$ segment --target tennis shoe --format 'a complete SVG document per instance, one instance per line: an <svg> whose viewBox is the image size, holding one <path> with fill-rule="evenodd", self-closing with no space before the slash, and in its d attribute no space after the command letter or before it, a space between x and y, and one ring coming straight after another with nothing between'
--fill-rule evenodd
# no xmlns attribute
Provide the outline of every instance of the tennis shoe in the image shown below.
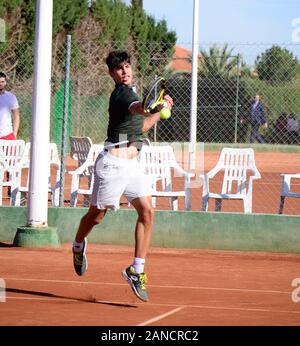
<svg viewBox="0 0 300 346"><path fill-rule="evenodd" d="M85 238L83 242L83 247L81 251L77 252L74 250L74 246L73 249L73 260L74 268L77 274L77 275L82 276L86 271L88 267L88 265L86 253L87 239Z"/></svg>
<svg viewBox="0 0 300 346"><path fill-rule="evenodd" d="M136 296L140 299L145 302L148 301L148 294L146 290L145 284L147 283L147 277L145 273L136 273L136 272L133 266L129 266L129 267L123 270L122 274L124 279L128 282Z"/></svg>

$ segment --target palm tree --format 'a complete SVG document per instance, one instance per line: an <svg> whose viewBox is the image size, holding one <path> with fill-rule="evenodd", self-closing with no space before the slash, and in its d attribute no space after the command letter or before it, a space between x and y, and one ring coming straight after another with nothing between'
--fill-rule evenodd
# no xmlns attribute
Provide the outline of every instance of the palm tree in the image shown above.
<svg viewBox="0 0 300 346"><path fill-rule="evenodd" d="M233 48L228 51L228 46L226 43L223 47L219 47L216 45L211 46L208 52L201 50L201 55L199 65L199 73L202 77L217 78L229 78L233 76L236 76L238 67L241 61L239 55L232 55Z"/></svg>

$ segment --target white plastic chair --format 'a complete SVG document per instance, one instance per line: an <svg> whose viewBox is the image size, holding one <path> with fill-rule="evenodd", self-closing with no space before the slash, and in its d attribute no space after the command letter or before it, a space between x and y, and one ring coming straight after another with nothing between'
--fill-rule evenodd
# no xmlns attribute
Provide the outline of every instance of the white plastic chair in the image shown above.
<svg viewBox="0 0 300 346"><path fill-rule="evenodd" d="M97 157L102 150L104 146L101 144L92 144L90 137L70 137L71 152L70 154L73 159L77 158L78 162L78 168L73 171L67 172L72 175L71 190L70 207L76 207L78 199L78 194L84 194L84 206L88 206L90 197L92 193L93 184L94 176L94 165ZM80 188L80 181L83 177L87 178L87 188Z"/></svg>
<svg viewBox="0 0 300 346"><path fill-rule="evenodd" d="M21 175L21 171L20 167L22 166L21 161L24 154L25 146L24 140L0 140L0 206L2 203L3 187L10 187L11 191L11 200L16 197L17 192L17 188L20 184ZM8 181L4 181L5 177L5 172L9 173L8 174Z"/></svg>
<svg viewBox="0 0 300 346"><path fill-rule="evenodd" d="M77 168L81 167L85 162L87 158L90 149L92 145L92 141L90 137L86 137L70 136L70 157L75 160L77 160ZM91 184L91 180L92 174L91 176L89 168L81 173L78 178L78 189L79 187L81 178L87 178L89 187ZM76 190L72 191L71 187L71 197L70 202L71 206L76 206L77 202ZM84 193L84 205L89 204L89 196ZM73 180L73 175L72 180L75 185L77 184ZM68 172L71 174L73 173ZM76 202L75 200L76 197Z"/></svg>
<svg viewBox="0 0 300 346"><path fill-rule="evenodd" d="M48 190L51 195L51 201L53 207L58 207L59 205L60 178L61 163L59 159L58 151L56 143L49 143L49 157ZM20 206L22 202L25 198L25 194L28 193L29 187L29 179L30 157L30 147L31 145L29 141L25 146L24 154L20 163L20 169L28 169L28 173L25 187L23 186L20 179L19 183L15 197L12 197L12 205L16 206ZM54 168L56 171L54 182L52 185L51 178L51 168Z"/></svg>
<svg viewBox="0 0 300 346"><path fill-rule="evenodd" d="M222 206L222 200L224 199L243 200L245 213L252 213L252 188L253 180L262 178L255 164L254 152L252 148L241 149L235 148L223 148L216 166L212 170L205 174L200 175L203 179L202 207L202 211L208 211L208 203L210 198L216 199L215 211L220 211ZM223 170L224 173L221 193L215 193L210 190L209 182L215 175Z"/></svg>
<svg viewBox="0 0 300 346"><path fill-rule="evenodd" d="M297 174L281 174L281 178L282 178L281 182L281 186L280 201L279 209L278 213L281 214L283 213L284 205L286 196L287 197L300 198L300 193L294 192L291 191L292 178L293 179L300 179L300 173L295 173Z"/></svg>
<svg viewBox="0 0 300 346"><path fill-rule="evenodd" d="M178 197L185 197L185 209L190 211L191 207L190 178L196 174L187 172L180 167L176 160L174 152L172 147L168 145L164 146L146 146L145 144L142 148L139 158L140 162L143 166L145 173L150 176L152 183L152 203L154 208L156 205L156 197L169 197L171 210L178 210ZM184 191L173 191L172 186L172 171L180 176L184 177ZM161 189L158 188L158 181L161 185Z"/></svg>

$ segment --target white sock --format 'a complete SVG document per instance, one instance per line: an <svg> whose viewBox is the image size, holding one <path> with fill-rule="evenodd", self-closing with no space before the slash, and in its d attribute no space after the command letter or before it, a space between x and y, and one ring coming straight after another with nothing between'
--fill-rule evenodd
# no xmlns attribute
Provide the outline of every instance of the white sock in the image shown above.
<svg viewBox="0 0 300 346"><path fill-rule="evenodd" d="M83 247L83 242L80 243L75 240L73 242L73 248L75 252L79 252L82 251Z"/></svg>
<svg viewBox="0 0 300 346"><path fill-rule="evenodd" d="M137 273L139 274L144 272L145 259L136 257L134 259L133 266L136 272Z"/></svg>

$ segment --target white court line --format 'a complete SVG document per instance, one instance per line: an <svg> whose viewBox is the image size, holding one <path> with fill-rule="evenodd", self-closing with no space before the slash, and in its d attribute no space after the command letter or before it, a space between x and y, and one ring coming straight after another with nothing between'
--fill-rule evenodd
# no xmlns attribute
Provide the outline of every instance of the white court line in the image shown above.
<svg viewBox="0 0 300 346"><path fill-rule="evenodd" d="M153 323L165 318L178 312L185 308L186 307L182 306L174 309L166 313L162 314L150 319L143 322L137 325L138 326L145 326Z"/></svg>
<svg viewBox="0 0 300 346"><path fill-rule="evenodd" d="M287 294L289 295L292 293L289 291L267 290L252 289L236 288L213 287L191 286L166 285L165 285L147 285L147 287L159 288L176 289L185 289L206 290L229 291L247 292L262 293ZM61 283L65 283L95 285L102 285L123 286L127 286L127 283L112 283L104 282L82 281L60 280L41 279L19 278L14 278L4 277L5 280L26 281L44 282Z"/></svg>
<svg viewBox="0 0 300 346"><path fill-rule="evenodd" d="M135 303L129 303L132 305L136 305L145 307L146 306L154 306L175 308L171 311L174 313L184 308L201 309L223 310L238 311L261 312L276 313L291 314L295 314L300 315L300 311L286 310L277 310L258 308L246 308L217 306L201 305L188 305L186 304L182 305L178 304L158 303L149 303L151 302L143 303L137 302ZM52 297L54 298L29 297L25 297L7 296L6 299L26 300L47 301L73 301L77 302L77 301L81 302L82 301L79 297L78 299L74 298L58 298ZM126 302L108 301L102 301L98 300L89 302L88 300L85 302L92 303L102 303L107 305L111 304L130 305Z"/></svg>

